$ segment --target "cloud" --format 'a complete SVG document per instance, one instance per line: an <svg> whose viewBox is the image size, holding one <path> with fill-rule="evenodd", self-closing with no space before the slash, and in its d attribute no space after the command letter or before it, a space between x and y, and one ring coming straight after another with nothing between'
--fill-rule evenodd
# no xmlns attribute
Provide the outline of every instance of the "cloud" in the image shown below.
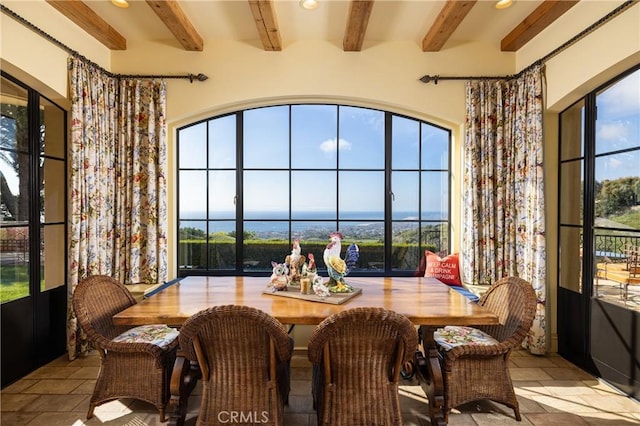
<svg viewBox="0 0 640 426"><path fill-rule="evenodd" d="M640 72L635 72L617 82L612 87L608 88L598 96L598 106L606 110L608 114L620 116L629 116L637 113L638 94L640 91Z"/></svg>
<svg viewBox="0 0 640 426"><path fill-rule="evenodd" d="M320 148L323 152L328 153L336 152L338 144L336 139L332 138L324 141L320 144ZM353 144L343 139L339 139L339 146L341 150L350 150Z"/></svg>
<svg viewBox="0 0 640 426"><path fill-rule="evenodd" d="M622 165L623 165L622 161L614 157L611 158L610 157L606 163L606 167L613 168L611 169L616 169Z"/></svg>
<svg viewBox="0 0 640 426"><path fill-rule="evenodd" d="M601 125L598 130L598 137L606 140L617 141L626 141L630 132L630 128L634 125L632 123L616 121L617 122L611 122Z"/></svg>

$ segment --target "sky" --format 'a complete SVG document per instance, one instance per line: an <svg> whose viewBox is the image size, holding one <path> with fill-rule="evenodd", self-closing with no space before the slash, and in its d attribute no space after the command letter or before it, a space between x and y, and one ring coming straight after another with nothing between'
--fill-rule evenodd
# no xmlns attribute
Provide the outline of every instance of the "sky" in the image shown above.
<svg viewBox="0 0 640 426"><path fill-rule="evenodd" d="M596 154L617 150L621 150L640 146L640 69L611 87L598 94L596 100L598 114L596 122ZM596 162L596 180L601 181L607 179L615 179L623 177L640 177L640 151L627 152L598 158Z"/></svg>
<svg viewBox="0 0 640 426"><path fill-rule="evenodd" d="M289 198L294 211L384 211L385 183L384 112L365 108L329 105L293 105L290 126L288 105L247 110L244 115L244 203L245 211L273 210L288 211ZM422 163L423 192L423 211L448 211L448 153L449 131L408 118L394 116L392 164L394 169L394 211L418 211L418 169ZM215 154L209 161L215 168L234 168L235 129L229 122L229 116L211 121L209 126L211 149ZM199 194L206 193L204 171L183 171L180 176L180 197L184 202L180 211L204 211L205 202ZM190 128L180 135L180 168L205 168L207 163L206 156L192 155L204 147L206 128L203 122L197 130ZM214 171L215 179L211 180L217 210L232 209L236 176L224 170ZM293 170L290 185L288 170L290 161ZM338 173L334 172L337 166L342 170ZM422 144L422 158L419 148Z"/></svg>

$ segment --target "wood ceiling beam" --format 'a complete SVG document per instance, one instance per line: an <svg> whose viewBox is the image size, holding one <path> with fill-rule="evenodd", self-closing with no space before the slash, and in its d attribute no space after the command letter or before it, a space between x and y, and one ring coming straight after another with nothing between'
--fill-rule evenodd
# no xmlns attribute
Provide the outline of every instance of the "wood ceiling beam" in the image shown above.
<svg viewBox="0 0 640 426"><path fill-rule="evenodd" d="M203 40L195 28L191 23L175 0L146 0L147 3L186 50L191 51L203 51Z"/></svg>
<svg viewBox="0 0 640 426"><path fill-rule="evenodd" d="M80 0L67 0L63 1L55 0L45 0L49 4L101 43L111 50L126 50L126 39L105 21L100 17L90 8Z"/></svg>
<svg viewBox="0 0 640 426"><path fill-rule="evenodd" d="M440 51L446 42L455 30L474 6L478 0L461 1L455 0L448 0L443 7L435 21L425 36L422 43L422 50L425 52L433 52Z"/></svg>
<svg viewBox="0 0 640 426"><path fill-rule="evenodd" d="M264 50L269 51L282 51L282 44L274 5L272 0L248 0L260 38L262 42Z"/></svg>
<svg viewBox="0 0 640 426"><path fill-rule="evenodd" d="M343 41L343 51L361 51L367 28L374 2L374 0L351 0L349 7L349 11Z"/></svg>
<svg viewBox="0 0 640 426"><path fill-rule="evenodd" d="M509 51L513 52L518 50L535 37L562 15L576 4L579 0L546 0L505 37L501 40L501 51Z"/></svg>

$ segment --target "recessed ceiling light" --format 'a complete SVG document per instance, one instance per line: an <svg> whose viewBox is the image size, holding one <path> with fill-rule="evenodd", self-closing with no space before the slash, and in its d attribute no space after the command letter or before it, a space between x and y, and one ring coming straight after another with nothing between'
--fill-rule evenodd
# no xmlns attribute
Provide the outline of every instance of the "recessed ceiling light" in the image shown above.
<svg viewBox="0 0 640 426"><path fill-rule="evenodd" d="M127 0L111 0L112 4L118 7L123 8L128 8L129 6L129 4Z"/></svg>
<svg viewBox="0 0 640 426"><path fill-rule="evenodd" d="M504 9L510 7L512 4L513 0L500 0L495 4L495 8L500 9Z"/></svg>
<svg viewBox="0 0 640 426"><path fill-rule="evenodd" d="M319 4L318 0L301 0L299 4L300 4L301 7L307 10L312 10L317 8Z"/></svg>

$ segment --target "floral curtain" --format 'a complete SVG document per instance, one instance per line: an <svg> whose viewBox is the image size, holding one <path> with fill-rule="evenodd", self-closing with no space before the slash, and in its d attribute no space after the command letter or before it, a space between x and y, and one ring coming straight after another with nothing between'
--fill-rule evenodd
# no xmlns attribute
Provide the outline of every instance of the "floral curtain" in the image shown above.
<svg viewBox="0 0 640 426"><path fill-rule="evenodd" d="M538 65L512 80L481 80L468 82L466 86L466 125L464 159L463 222L463 268L464 280L475 285L490 285L504 276L517 276L531 282L538 299L536 317L530 333L523 345L533 353L543 354L547 351L545 322L546 273L542 116L543 112L542 69Z"/></svg>
<svg viewBox="0 0 640 426"><path fill-rule="evenodd" d="M89 275L100 274L110 275L122 282L161 282L167 279L166 151L166 85L161 81L118 79L108 75L96 67L77 58L71 58L70 63L71 134L69 154L69 260L67 334L67 347L70 359L88 351L88 345L79 330L71 302L73 293L78 282Z"/></svg>

